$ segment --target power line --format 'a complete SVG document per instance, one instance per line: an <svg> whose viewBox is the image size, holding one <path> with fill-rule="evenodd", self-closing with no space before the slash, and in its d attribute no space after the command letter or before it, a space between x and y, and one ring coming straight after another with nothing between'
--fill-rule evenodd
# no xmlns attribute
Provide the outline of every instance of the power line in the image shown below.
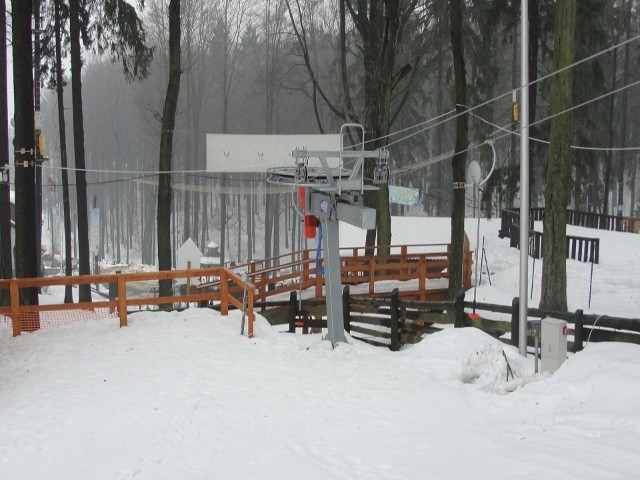
<svg viewBox="0 0 640 480"><path fill-rule="evenodd" d="M634 87L640 84L640 79L627 85L623 86L599 96L568 108L564 110L531 123L530 126L536 125L547 121L551 119L585 106L622 91L626 89ZM393 174L403 173L409 171L421 169L451 157L456 153L453 151L449 151L421 162L417 162L402 168L394 170ZM521 132L522 128L520 127L513 131L509 130L505 133L496 137L492 137L492 140L497 141L514 134ZM482 146L484 142L473 143L464 150L457 152L459 154L464 153Z"/></svg>
<svg viewBox="0 0 640 480"><path fill-rule="evenodd" d="M592 60L599 56L621 47L629 43L636 41L640 38L640 34L630 38L601 51L577 61L571 64L549 73L528 83L528 87L534 85L562 72ZM514 90L500 94L473 107L465 109L465 111L458 113L447 119L429 127L420 130L395 141L387 145L387 147L394 145L431 129L457 117L466 113L470 113L491 103L512 95ZM424 123L415 125L417 127L424 124ZM521 90L522 86L516 89ZM374 139L368 141L376 141Z"/></svg>
<svg viewBox="0 0 640 480"><path fill-rule="evenodd" d="M450 121L466 113L472 114L476 110L513 94L513 90L500 94L477 105L466 109L462 112L451 115L455 110L450 111L433 118L396 132L380 137L364 141L365 144L400 134L425 125L431 125L389 143L387 147L395 145ZM150 171L91 169L80 169L73 167L65 167L49 165L46 167L54 170L81 171L88 173L116 174L131 175L191 174L195 175L216 172L224 172L223 168L218 169L170 170L171 171L162 170ZM587 62L604 54L640 39L640 35L636 35L599 52L584 58L532 81L528 85L534 85L564 71ZM584 106L638 84L640 80L632 83L563 111L534 122L530 126L536 125L542 122ZM443 157L436 161L428 160L424 162L418 167L413 164L398 170L401 172L423 168L432 164L450 157L449 151ZM473 144L459 154L476 148L482 144ZM515 132L508 131L509 133L493 139L498 140ZM431 124L434 120L439 120L435 124ZM248 171L244 173L256 173ZM361 143L353 146L363 145Z"/></svg>
<svg viewBox="0 0 640 480"><path fill-rule="evenodd" d="M640 147L592 147L572 145L570 149L581 150L602 151L606 152L610 151L614 152L621 151L639 151ZM505 132L519 136L522 134L517 130L513 131L510 129L496 124L474 113L471 113L472 116L492 127ZM530 136L530 140L539 143L549 145L550 141Z"/></svg>

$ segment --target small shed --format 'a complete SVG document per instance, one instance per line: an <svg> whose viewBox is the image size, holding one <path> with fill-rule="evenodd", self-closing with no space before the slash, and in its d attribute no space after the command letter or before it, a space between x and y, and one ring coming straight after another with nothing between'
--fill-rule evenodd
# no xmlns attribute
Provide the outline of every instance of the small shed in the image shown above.
<svg viewBox="0 0 640 480"><path fill-rule="evenodd" d="M207 244L206 249L204 255L200 259L200 266L203 268L214 267L221 266L219 247L215 241L211 241L211 242Z"/></svg>
<svg viewBox="0 0 640 480"><path fill-rule="evenodd" d="M188 238L178 250L176 254L176 269L181 270L188 269L190 264L190 269L196 269L200 268L200 261L203 254L191 238Z"/></svg>

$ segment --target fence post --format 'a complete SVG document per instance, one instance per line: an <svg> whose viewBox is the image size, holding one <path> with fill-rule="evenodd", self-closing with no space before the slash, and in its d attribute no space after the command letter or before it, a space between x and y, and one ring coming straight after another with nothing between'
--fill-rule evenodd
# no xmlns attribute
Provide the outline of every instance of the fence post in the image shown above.
<svg viewBox="0 0 640 480"><path fill-rule="evenodd" d="M573 353L577 353L583 349L584 335L584 317L582 309L577 309L575 313L574 326L574 336Z"/></svg>
<svg viewBox="0 0 640 480"><path fill-rule="evenodd" d="M118 295L118 309L120 321L120 327L127 326L127 316L126 293L126 283L124 275L117 275Z"/></svg>
<svg viewBox="0 0 640 480"><path fill-rule="evenodd" d="M191 293L191 277L189 276L187 276L186 283L186 290L185 295L190 295ZM190 259L187 263L187 269L190 270L191 270L192 266ZM189 306L189 302L187 302L187 307Z"/></svg>
<svg viewBox="0 0 640 480"><path fill-rule="evenodd" d="M375 291L375 262L376 264L375 258L377 258L373 255L371 255L368 260L369 260L369 295L373 295Z"/></svg>
<svg viewBox="0 0 640 480"><path fill-rule="evenodd" d="M465 294L463 289L460 289L456 295L455 300L455 304L454 308L455 314L454 328L461 328L465 326L464 315L464 302Z"/></svg>
<svg viewBox="0 0 640 480"><path fill-rule="evenodd" d="M511 344L514 346L519 346L519 297L514 297L512 301L511 324Z"/></svg>
<svg viewBox="0 0 640 480"><path fill-rule="evenodd" d="M394 288L391 294L390 317L390 329L391 339L390 347L391 351L398 351L400 346L399 343L399 292L398 288Z"/></svg>
<svg viewBox="0 0 640 480"><path fill-rule="evenodd" d="M350 289L349 285L345 285L343 289L343 297L342 295L343 308L344 328L348 334L350 332L351 310L350 303Z"/></svg>
<svg viewBox="0 0 640 480"><path fill-rule="evenodd" d="M118 284L111 281L108 285L108 297L109 301L113 301L117 298ZM109 311L111 313L115 312L115 308L110 306ZM120 275L122 271L118 270L117 269L116 274L116 275Z"/></svg>
<svg viewBox="0 0 640 480"><path fill-rule="evenodd" d="M21 327L20 309L19 294L19 288L18 283L16 279L10 279L10 297L11 311L13 332L13 336L15 337L20 335L22 330Z"/></svg>
<svg viewBox="0 0 640 480"><path fill-rule="evenodd" d="M228 280L225 268L221 268L220 273L220 286L221 298L220 309L221 315L228 315Z"/></svg>
<svg viewBox="0 0 640 480"><path fill-rule="evenodd" d="M247 316L248 314L248 338L253 338L254 334L254 324L255 318L254 309L255 289L251 287L248 291Z"/></svg>
<svg viewBox="0 0 640 480"><path fill-rule="evenodd" d="M297 308L297 291L291 291L290 296L288 311L288 318L289 326L288 333L295 333L295 319Z"/></svg>

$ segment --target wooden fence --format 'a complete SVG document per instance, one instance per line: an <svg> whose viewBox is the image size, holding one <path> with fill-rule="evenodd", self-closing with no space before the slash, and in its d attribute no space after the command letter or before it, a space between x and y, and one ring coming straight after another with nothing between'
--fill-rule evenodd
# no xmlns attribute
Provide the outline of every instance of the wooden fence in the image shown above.
<svg viewBox="0 0 640 480"><path fill-rule="evenodd" d="M69 323L70 318L98 318L118 316L122 325L127 325L127 309L192 303L205 305L217 302L222 313L226 314L230 305L241 309L245 283L241 276L246 274L248 328L249 336L253 334L254 302L258 302L262 311L266 308L267 300L281 294L311 288L316 299L323 299L324 277L317 272L322 266L322 259L315 260L315 250L306 250L237 266L232 269L219 268L138 273L0 280L0 292L4 289L10 292L11 304L7 307L0 307L0 316L11 318L14 335L54 324ZM390 292L384 288L391 281L407 282L399 296L404 300L443 301L447 294L451 250L449 244L391 245L389 255L372 255L366 247L341 248L341 283L359 289L359 296L388 297ZM70 285L74 286L92 284L112 293L106 300L71 304L37 305L21 305L19 300L22 289ZM185 279L188 286L192 281L198 284L167 297L157 297L158 281ZM463 260L463 283L465 289L471 288L472 254L467 245ZM55 315L66 317L56 323L52 319ZM434 285L435 280L446 280Z"/></svg>
<svg viewBox="0 0 640 480"><path fill-rule="evenodd" d="M585 237L568 235L566 237L566 258L573 259L582 262L589 263L591 262L599 264L600 238ZM534 258L539 259L543 257L543 232L530 231L529 235L528 254ZM519 224L512 224L512 232L510 238L510 247L519 248Z"/></svg>
<svg viewBox="0 0 640 480"><path fill-rule="evenodd" d="M343 309L345 330L354 338L376 346L385 346L396 352L404 344L419 342L424 333L432 333L440 329L433 324L453 323L456 327L464 326L464 294L462 289L454 301L420 301L401 298L399 290L396 288L385 297L360 297L351 295L348 284L343 290ZM265 306L270 308L264 314L272 325L288 324L288 331L292 333L299 328L305 333L314 329L327 328L325 301L321 299L308 299L298 302L297 293L293 291L288 301L269 301Z"/></svg>
<svg viewBox="0 0 640 480"><path fill-rule="evenodd" d="M0 308L0 316L10 317L14 336L20 335L21 331L33 331L47 325L47 318L58 314L78 319L85 318L102 318L116 315L120 321L120 326L126 326L129 310L152 306L195 304L207 305L213 302L219 302L221 314L227 315L229 307L243 308L242 297L238 298L232 294L231 289L247 290L246 310L248 335L253 336L255 286L247 283L235 273L224 268L212 268L193 270L178 270L155 272L58 277L28 278L0 280L0 290L10 290L10 306ZM107 289L114 293L113 298L100 301L35 305L22 305L20 301L21 290L32 288L42 289L53 286L82 285L108 286ZM183 278L188 286L199 277L219 278L220 289L198 290L194 288L185 288L183 292L174 292L173 296L160 297L149 292L149 285L156 285L163 280L173 281ZM136 293L128 294L131 290Z"/></svg>
<svg viewBox="0 0 640 480"><path fill-rule="evenodd" d="M576 260L587 263L592 262L598 264L599 262L600 238L566 235L566 250L567 258ZM519 210L515 209L504 209L501 214L501 227L499 231L499 238L509 237L510 241L510 246L514 248L520 248L520 227ZM543 232L533 231L533 221L543 220L544 208L533 208L530 213L530 222L528 250L528 254L534 258L539 259L543 257ZM588 217L579 212L572 210L567 210L567 223L571 225L588 226L578 222L584 218L589 218L597 214L588 214ZM620 219L624 217L611 217ZM617 223L618 227L623 223ZM579 223L570 223L574 221Z"/></svg>
<svg viewBox="0 0 640 480"><path fill-rule="evenodd" d="M636 233L640 233L640 217L633 217L615 216L589 212L583 212L575 210L567 209L567 215L566 219L567 225L578 226L603 230ZM503 209L501 213L501 226L499 232L499 238L511 237L512 224L519 224L519 209ZM533 229L533 221L542 221L544 216L544 208L530 208L530 229Z"/></svg>
<svg viewBox="0 0 640 480"><path fill-rule="evenodd" d="M402 298L422 300L442 300L446 298L449 275L448 271L451 253L450 244L421 244L417 245L391 245L389 255L367 255L368 247L357 247L341 248L341 284L346 285L365 285L365 290L358 295L375 296L389 296L389 291L384 289L384 281L415 281L411 284L407 284L401 293ZM306 250L232 267L236 273L246 272L248 281L256 287L256 301L260 303L262 312L266 309L267 300L279 295L299 290L314 289L314 297L323 298L324 277L317 272L323 265L322 259L315 260L315 250ZM472 252L467 249L463 261L463 284L465 289L471 288ZM219 288L219 279L204 283L197 287L202 290ZM446 284L432 288L430 284L439 279L444 279ZM236 296L240 294L238 288L231 287L230 292Z"/></svg>
<svg viewBox="0 0 640 480"><path fill-rule="evenodd" d="M420 301L401 299L396 288L388 297L355 297L349 294L349 287L345 286L343 293L343 302L345 329L355 338L377 346L383 346L395 351L403 345L419 342L423 335L440 331L443 325L452 324L456 327L471 326L478 328L506 343L518 346L519 332L519 304L517 298L508 306L476 302L475 308L482 316L471 318L468 313L474 306L473 302L464 302L464 292L460 292L454 301ZM640 344L640 320L602 315L584 314L581 309L574 312L559 312L528 308L528 345L533 346L535 342L534 333L540 331L540 321L548 316L568 321L568 351L578 352L583 349L585 342L615 341ZM303 300L300 307L294 291L288 301L268 302L268 306L272 308L264 314L272 324L288 324L289 333L301 328L304 333L315 328L326 328L326 310L324 301L317 299ZM499 320L482 317L488 312L507 315L509 320Z"/></svg>

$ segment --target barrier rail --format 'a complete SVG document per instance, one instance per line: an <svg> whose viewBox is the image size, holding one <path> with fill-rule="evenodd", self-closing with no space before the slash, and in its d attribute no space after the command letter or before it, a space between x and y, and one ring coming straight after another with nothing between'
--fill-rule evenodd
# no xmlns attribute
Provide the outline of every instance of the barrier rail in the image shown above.
<svg viewBox="0 0 640 480"><path fill-rule="evenodd" d="M640 217L630 217L607 215L590 212L583 212L575 210L567 209L566 223L569 225L604 230L634 233L640 233ZM511 236L512 228L514 224L519 224L519 209L516 208L512 209L503 209L501 212L501 226L499 232L499 237L502 238ZM530 230L533 230L533 221L542 221L544 216L544 208L530 208Z"/></svg>
<svg viewBox="0 0 640 480"><path fill-rule="evenodd" d="M128 307L157 306L168 304L207 304L219 301L221 314L227 316L229 305L243 309L242 299L235 298L230 292L229 284L244 291L246 283L237 274L224 268L212 268L193 270L177 270L153 272L59 277L25 278L5 280L0 280L0 290L10 290L10 306L0 307L0 316L10 317L14 336L20 335L21 331L33 331L41 328L43 321L47 327L47 317L53 317L61 312L67 316L73 311L76 318L95 318L118 317L120 321L120 326L127 326ZM40 305L20 305L20 290L28 288L42 288L54 286L87 285L110 285L113 298L91 302L44 304ZM220 278L221 289L198 290L194 288L186 288L185 292L163 297L156 296L145 290L151 285L157 285L160 280L186 279L186 285L190 286L192 280L203 276ZM248 320L248 336L253 337L255 287L248 282L246 286L247 293L246 312ZM57 323L50 318L49 322Z"/></svg>
<svg viewBox="0 0 640 480"><path fill-rule="evenodd" d="M389 247L391 255L368 255L368 251L376 247L349 247L340 249L341 285L367 285L367 289L358 294L373 296L388 295L389 291L385 289L384 281L416 281L415 286L409 285L402 289L401 297L419 300L444 300L447 295L451 249L449 244L418 244L414 245L393 245ZM236 266L231 269L236 272L246 272L248 279L256 288L255 299L262 303L261 311L265 310L265 302L269 298L296 290L313 288L315 298L323 297L324 278L315 269L322 266L322 258L316 266L315 250L304 250ZM465 290L471 288L472 254L467 248L463 261L463 286ZM202 283L197 289L218 288L222 281L217 280ZM430 288L430 283L439 279L446 279L447 285ZM238 288L232 288L230 292L233 297L242 294Z"/></svg>

